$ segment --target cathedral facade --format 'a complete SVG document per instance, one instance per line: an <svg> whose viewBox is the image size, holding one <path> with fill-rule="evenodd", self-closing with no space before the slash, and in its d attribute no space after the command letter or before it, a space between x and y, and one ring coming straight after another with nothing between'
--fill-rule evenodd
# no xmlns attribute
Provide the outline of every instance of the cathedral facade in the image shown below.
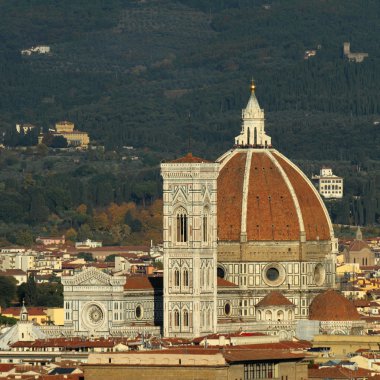
<svg viewBox="0 0 380 380"><path fill-rule="evenodd" d="M239 330L268 332L286 338L291 338L295 332L297 321L309 318L309 305L317 295L335 286L335 258L338 247L328 213L317 191L301 170L271 145L271 138L265 133L264 112L259 106L252 83L249 101L242 113L241 133L235 138L235 146L213 162L189 154L179 159L161 164L161 173L163 180L163 217L164 277L138 277L110 276L90 268L75 276L63 278L65 305L65 321L64 334L90 336L126 335L144 331L165 336L190 338L217 332L230 332Z"/></svg>

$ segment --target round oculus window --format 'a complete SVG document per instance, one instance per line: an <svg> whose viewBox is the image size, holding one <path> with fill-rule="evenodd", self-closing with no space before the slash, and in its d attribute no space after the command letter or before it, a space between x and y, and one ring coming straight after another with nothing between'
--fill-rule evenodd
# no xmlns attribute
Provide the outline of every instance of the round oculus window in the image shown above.
<svg viewBox="0 0 380 380"><path fill-rule="evenodd" d="M280 274L278 269L273 267L269 267L266 272L266 276L269 281L275 281L279 278Z"/></svg>
<svg viewBox="0 0 380 380"><path fill-rule="evenodd" d="M326 275L326 271L324 267L321 263L320 263L316 265L314 269L314 281L317 286L321 286L324 284Z"/></svg>
<svg viewBox="0 0 380 380"><path fill-rule="evenodd" d="M138 305L135 310L136 319L141 319L143 314L143 311L141 306L139 305Z"/></svg>
<svg viewBox="0 0 380 380"><path fill-rule="evenodd" d="M277 263L269 263L263 268L262 275L263 281L269 286L278 286L282 284L285 280L286 276L285 269L281 264Z"/></svg>
<svg viewBox="0 0 380 380"><path fill-rule="evenodd" d="M101 323L103 321L104 317L103 311L102 310L99 306L95 305L93 305L89 307L88 312L88 318L89 322L93 325L97 325Z"/></svg>
<svg viewBox="0 0 380 380"><path fill-rule="evenodd" d="M230 303L226 303L224 306L224 311L225 315L229 316L231 313L231 305Z"/></svg>

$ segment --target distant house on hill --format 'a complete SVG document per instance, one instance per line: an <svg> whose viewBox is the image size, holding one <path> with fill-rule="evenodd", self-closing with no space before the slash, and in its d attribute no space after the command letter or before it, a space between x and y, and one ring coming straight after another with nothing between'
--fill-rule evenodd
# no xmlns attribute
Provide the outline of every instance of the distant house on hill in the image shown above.
<svg viewBox="0 0 380 380"><path fill-rule="evenodd" d="M16 131L19 133L24 132L22 133L26 134L32 131L36 128L37 128L36 126L29 123L24 123L26 124L16 124Z"/></svg>
<svg viewBox="0 0 380 380"><path fill-rule="evenodd" d="M364 59L368 57L369 56L368 53L358 52L360 53L352 53L350 50L350 42L344 42L343 45L343 53L344 57L348 58L348 60L353 62L360 63L364 61Z"/></svg>
<svg viewBox="0 0 380 380"><path fill-rule="evenodd" d="M69 121L61 121L56 123L54 130L49 130L50 134L55 137L61 136L67 140L68 146L76 147L85 149L89 146L90 141L88 133L83 131L75 130L75 124ZM42 143L45 137L45 134L41 133L38 138L38 143Z"/></svg>
<svg viewBox="0 0 380 380"><path fill-rule="evenodd" d="M87 239L84 241L80 242L76 242L75 244L75 248L81 249L94 248L102 247L102 242L95 241L89 240L91 239Z"/></svg>
<svg viewBox="0 0 380 380"><path fill-rule="evenodd" d="M40 54L47 54L51 52L50 46L44 45L40 45L38 46L32 47L28 49L21 50L21 55L27 56L31 56L33 53Z"/></svg>
<svg viewBox="0 0 380 380"><path fill-rule="evenodd" d="M59 237L48 236L46 237L42 237L40 236L36 238L36 243L39 243L45 246L52 245L61 245L65 244L65 236L63 235Z"/></svg>
<svg viewBox="0 0 380 380"><path fill-rule="evenodd" d="M332 169L328 167L322 167L319 175L312 176L313 182L319 192L324 198L328 198L339 199L343 197L343 178L338 176L334 175Z"/></svg>

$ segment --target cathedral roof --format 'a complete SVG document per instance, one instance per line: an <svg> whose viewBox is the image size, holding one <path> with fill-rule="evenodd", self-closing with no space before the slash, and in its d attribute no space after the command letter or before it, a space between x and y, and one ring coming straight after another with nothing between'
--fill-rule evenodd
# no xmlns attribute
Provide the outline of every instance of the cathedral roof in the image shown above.
<svg viewBox="0 0 380 380"><path fill-rule="evenodd" d="M300 240L301 236L308 241L329 240L334 236L329 216L321 198L312 184L299 168L275 149L243 149L239 148L228 152L218 159L220 166L220 171L218 179L218 241L241 241L243 235L247 241L295 241Z"/></svg>
<svg viewBox="0 0 380 380"><path fill-rule="evenodd" d="M360 251L364 249L370 249L370 248L366 242L362 240L356 240L352 241L349 247L349 251L352 252L356 252Z"/></svg>
<svg viewBox="0 0 380 380"><path fill-rule="evenodd" d="M131 276L127 278L126 282L123 289L127 290L162 290L163 286L163 277L155 276L157 277L151 276Z"/></svg>
<svg viewBox="0 0 380 380"><path fill-rule="evenodd" d="M217 287L238 287L238 285L222 278L218 277L217 278Z"/></svg>
<svg viewBox="0 0 380 380"><path fill-rule="evenodd" d="M273 291L268 294L260 301L256 304L256 307L261 307L280 306L294 306L294 304L281 293L277 291Z"/></svg>
<svg viewBox="0 0 380 380"><path fill-rule="evenodd" d="M171 161L171 163L210 163L211 161L198 157L191 155L193 154L189 152L187 155Z"/></svg>
<svg viewBox="0 0 380 380"><path fill-rule="evenodd" d="M12 316L17 317L19 316L21 312L25 312L31 316L37 316L46 315L45 310L48 308L42 307L30 307L26 308L24 305L21 307L9 307L2 310L2 314L5 315L14 315Z"/></svg>
<svg viewBox="0 0 380 380"><path fill-rule="evenodd" d="M353 303L346 298L340 293L334 290L330 289L316 296L310 305L309 312L309 320L330 321L352 321L361 319L359 314L356 308Z"/></svg>

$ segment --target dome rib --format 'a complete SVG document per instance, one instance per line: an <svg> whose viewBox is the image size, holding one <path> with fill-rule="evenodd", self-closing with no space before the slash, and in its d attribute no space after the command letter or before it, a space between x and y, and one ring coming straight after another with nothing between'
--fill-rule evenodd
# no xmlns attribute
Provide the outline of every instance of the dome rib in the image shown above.
<svg viewBox="0 0 380 380"><path fill-rule="evenodd" d="M291 183L285 172L280 164L273 155L270 151L268 151L268 155L281 174L282 178L283 178L292 197L292 198L297 215L298 219L299 227L299 234L298 239L299 237L302 241L302 236L305 236L305 230L303 218L298 199L295 192L294 188Z"/></svg>
<svg viewBox="0 0 380 380"><path fill-rule="evenodd" d="M303 173L292 163L288 159L278 152L274 150L273 155L282 167L293 186L299 203L302 214L306 236L306 240L330 240L332 236L332 227L325 207L314 187Z"/></svg>
<svg viewBox="0 0 380 380"><path fill-rule="evenodd" d="M218 180L218 240L237 243L273 241L330 241L333 237L331 223L324 205L314 187L300 169L274 149L266 149L250 148L231 151L221 157L217 162L221 163Z"/></svg>
<svg viewBox="0 0 380 380"><path fill-rule="evenodd" d="M241 233L240 240L244 242L247 241L247 221L248 213L247 215L248 196L250 188L250 172L252 157L252 150L248 151L246 160L244 177L243 188L242 206L241 221Z"/></svg>
<svg viewBox="0 0 380 380"><path fill-rule="evenodd" d="M247 225L248 241L264 241L279 240L286 241L299 239L299 225L296 214L297 215L291 193L287 187L278 169L272 162L266 150L253 151L250 171L251 171L249 187L248 218Z"/></svg>
<svg viewBox="0 0 380 380"><path fill-rule="evenodd" d="M218 179L218 200L217 204L218 220L218 237L220 240L231 241L240 241L241 229L242 199L243 189L244 173L246 161L246 153L237 152L228 158L228 162L220 171Z"/></svg>

